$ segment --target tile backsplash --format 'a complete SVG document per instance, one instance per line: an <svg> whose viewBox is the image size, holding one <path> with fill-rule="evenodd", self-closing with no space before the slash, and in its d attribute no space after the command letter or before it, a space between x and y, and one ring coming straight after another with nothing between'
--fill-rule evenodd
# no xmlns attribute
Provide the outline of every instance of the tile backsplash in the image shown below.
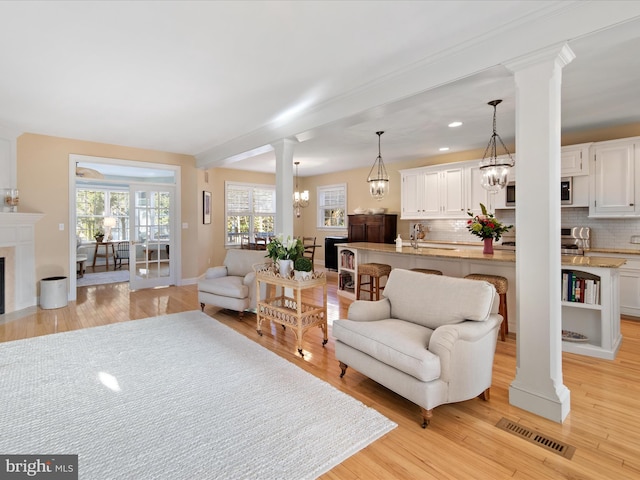
<svg viewBox="0 0 640 480"><path fill-rule="evenodd" d="M591 248L607 248L638 249L640 246L631 244L630 239L632 235L640 235L640 219L626 218L601 219L588 217L588 208L563 208L561 214L561 223L562 227L583 226L591 226ZM427 230L425 240L442 241L480 242L479 238L470 234L466 227L468 218L457 219L425 220L420 222ZM496 217L503 223L516 226L515 217L515 210L497 210ZM411 227L415 222L406 222L406 227L399 225L399 231L404 239L409 239Z"/></svg>

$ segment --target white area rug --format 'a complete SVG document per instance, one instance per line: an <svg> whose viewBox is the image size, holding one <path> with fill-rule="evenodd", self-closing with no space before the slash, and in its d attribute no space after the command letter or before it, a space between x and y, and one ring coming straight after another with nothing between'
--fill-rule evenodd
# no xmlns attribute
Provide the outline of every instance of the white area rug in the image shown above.
<svg viewBox="0 0 640 480"><path fill-rule="evenodd" d="M93 273L87 273L82 277L77 278L77 286L85 286L105 284L115 283L128 282L130 277L128 267L124 270L120 270L103 272Z"/></svg>
<svg viewBox="0 0 640 480"><path fill-rule="evenodd" d="M5 454L79 454L80 479L314 479L394 428L396 424L370 408L199 311L193 311L10 342L0 343L0 453Z"/></svg>

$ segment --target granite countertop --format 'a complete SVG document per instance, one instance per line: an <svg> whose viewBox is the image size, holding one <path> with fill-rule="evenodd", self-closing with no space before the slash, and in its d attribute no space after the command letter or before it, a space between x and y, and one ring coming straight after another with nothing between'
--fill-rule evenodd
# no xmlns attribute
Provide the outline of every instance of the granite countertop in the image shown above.
<svg viewBox="0 0 640 480"><path fill-rule="evenodd" d="M615 247L617 248L591 248L585 251L591 253L619 254L630 255L640 255L640 248L631 248L627 249L621 248Z"/></svg>
<svg viewBox="0 0 640 480"><path fill-rule="evenodd" d="M399 255L408 255L454 259L477 260L483 260L497 262L515 263L516 259L515 251L495 250L493 254L483 254L481 249L448 247L419 247L418 249L408 246L403 246L401 250L397 250L395 245L375 243L358 242L352 243L339 244L343 247ZM626 263L626 259L620 258L575 256L570 256L565 255L561 256L561 265L574 265L607 268L618 268Z"/></svg>

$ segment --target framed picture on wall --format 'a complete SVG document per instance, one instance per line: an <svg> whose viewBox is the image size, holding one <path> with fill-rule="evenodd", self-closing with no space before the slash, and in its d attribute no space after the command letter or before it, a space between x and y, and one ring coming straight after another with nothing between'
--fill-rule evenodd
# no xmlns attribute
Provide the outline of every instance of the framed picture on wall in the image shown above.
<svg viewBox="0 0 640 480"><path fill-rule="evenodd" d="M203 191L203 224L211 224L211 192Z"/></svg>

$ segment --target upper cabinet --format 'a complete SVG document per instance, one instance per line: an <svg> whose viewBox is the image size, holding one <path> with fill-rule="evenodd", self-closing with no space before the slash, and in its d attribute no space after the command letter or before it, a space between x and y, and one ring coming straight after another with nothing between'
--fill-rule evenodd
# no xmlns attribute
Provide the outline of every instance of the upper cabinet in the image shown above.
<svg viewBox="0 0 640 480"><path fill-rule="evenodd" d="M589 213L589 217L617 217L636 216L640 215L640 209L636 205L636 192L640 183L638 177L640 169L637 164L640 160L640 136L635 138L595 143L591 149L591 165Z"/></svg>
<svg viewBox="0 0 640 480"><path fill-rule="evenodd" d="M494 212L497 193L491 193L482 187L481 181L482 179L482 172L480 169L480 162L474 161L467 166L467 173L466 177L467 183L467 210L472 212L475 216L481 214L480 203L484 204L490 212Z"/></svg>
<svg viewBox="0 0 640 480"><path fill-rule="evenodd" d="M454 218L466 216L465 190L465 172L463 167L458 164L450 164L438 166L417 168L401 171L402 186L401 201L401 219Z"/></svg>
<svg viewBox="0 0 640 480"><path fill-rule="evenodd" d="M589 174L589 149L592 144L590 143L586 143L561 147L561 175L566 177L571 176L585 176Z"/></svg>
<svg viewBox="0 0 640 480"><path fill-rule="evenodd" d="M351 214L348 217L348 242L394 243L397 231L397 215L393 214L375 214L371 215Z"/></svg>

